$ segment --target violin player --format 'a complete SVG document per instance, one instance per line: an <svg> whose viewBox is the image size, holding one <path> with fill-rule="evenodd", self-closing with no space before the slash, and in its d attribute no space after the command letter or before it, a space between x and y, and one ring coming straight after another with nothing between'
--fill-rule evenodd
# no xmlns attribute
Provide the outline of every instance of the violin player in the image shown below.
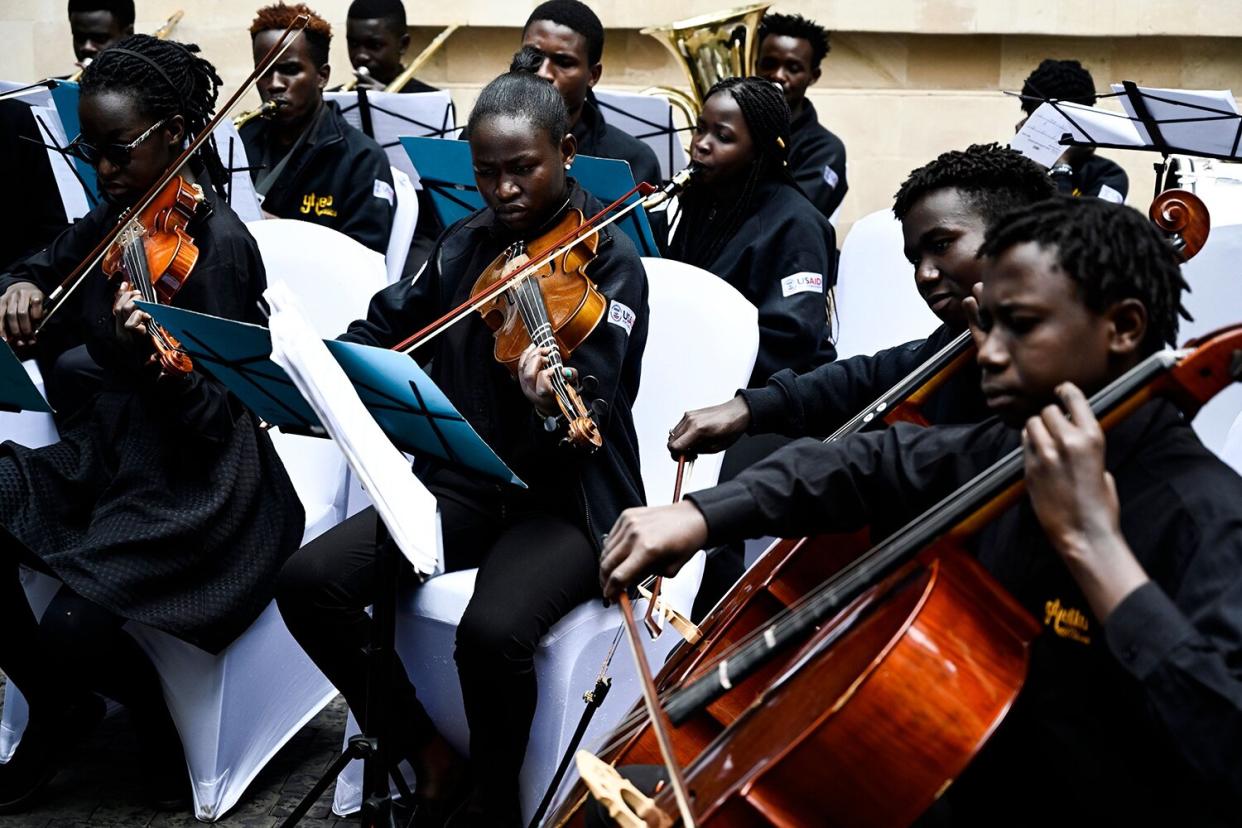
<svg viewBox="0 0 1242 828"><path fill-rule="evenodd" d="M1242 791L1242 759L1235 733L1242 719L1242 679L1237 668L1242 625L1242 479L1203 446L1181 413L1167 400L1150 399L1104 435L1085 398L1176 338L1184 283L1171 247L1139 212L1101 200L1058 197L1009 214L988 230L980 251L985 271L979 298L965 299L977 348L982 390L993 417L977 425L918 428L901 424L826 444L806 439L795 442L720 487L690 494L683 505L626 511L609 536L601 569L607 598L646 571L671 572L704 544L767 534L789 536L877 527L882 533L910 521L1015 447L1024 453L1027 496L981 532L974 545L979 561L1045 628L1032 644L1029 672L1014 707L979 754L918 824L922 825L1175 824L1206 826L1234 824Z"/></svg>
<svg viewBox="0 0 1242 828"><path fill-rule="evenodd" d="M104 715L101 693L127 706L137 732L149 798L159 808L185 807L190 791L184 756L153 664L121 625L136 620L217 654L248 627L270 601L278 567L301 540L303 509L266 434L224 387L201 373L167 374L151 363L152 343L130 284L106 279L96 265L34 342L40 348L65 340L83 342L99 372L97 394L61 424L59 443L37 449L0 443L0 668L30 703L30 720L13 757L0 767L0 814L30 808L80 738ZM40 252L0 275L3 336L10 344L29 343L48 310L45 297L64 275L71 272L173 163L190 137L205 130L221 80L196 47L136 34L103 51L83 73L78 112L82 128L70 151L96 169L104 201ZM201 186L202 202L187 225L199 258L172 303L191 310L254 323L263 321L256 304L265 286L265 272L254 240L214 186L226 180L214 148L207 144L180 171L187 183ZM35 620L18 580L21 563L63 582L40 622Z"/></svg>
<svg viewBox="0 0 1242 828"><path fill-rule="evenodd" d="M538 642L553 624L578 604L599 596L598 563L603 534L622 510L644 502L631 406L636 396L648 322L646 278L633 243L615 227L607 227L586 272L608 302L605 315L565 363L563 380L578 382L602 435L602 447L592 453L563 443L567 423L557 413L552 387L560 381L543 350L528 347L518 362L516 379L493 355L496 338L477 312L413 353L466 420L530 488L495 484L453 467L438 468L421 478L438 500L446 569L479 568L475 589L457 630L456 658L470 734L470 773L421 706L402 664L393 663L391 696L399 723L391 737L397 759L408 759L415 770L418 825L438 825L456 810L452 825L521 826L518 780L535 711L537 689L533 661ZM571 210L594 216L602 206L566 174L577 150L564 101L551 84L526 72L509 72L485 86L468 120L475 180L487 206L445 230L420 278L401 280L373 297L366 320L355 322L341 339L389 348L468 298L484 269L514 244L544 238ZM344 696L358 720L365 721L364 646L368 642L376 550L377 515L369 508L299 549L281 574L277 601L289 630Z"/></svg>

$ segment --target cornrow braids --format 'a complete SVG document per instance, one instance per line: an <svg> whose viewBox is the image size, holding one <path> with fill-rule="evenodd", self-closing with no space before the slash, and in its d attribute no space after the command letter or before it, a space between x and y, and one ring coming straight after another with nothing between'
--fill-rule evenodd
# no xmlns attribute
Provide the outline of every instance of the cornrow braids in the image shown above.
<svg viewBox="0 0 1242 828"><path fill-rule="evenodd" d="M528 120L534 128L545 130L553 146L559 147L569 128L569 116L563 99L552 84L540 77L527 71L517 70L498 76L480 92L468 119L467 134L473 135L481 122L492 117L519 117Z"/></svg>
<svg viewBox="0 0 1242 828"><path fill-rule="evenodd" d="M302 33L308 44L310 56L318 67L328 63L332 32L331 25L322 17L303 3L292 5L277 3L259 9L249 29L252 39L259 33L272 30L283 31L289 27L299 15L307 15L310 21Z"/></svg>
<svg viewBox="0 0 1242 828"><path fill-rule="evenodd" d="M1094 106L1097 100L1093 78L1089 71L1077 60L1064 60L1046 59L1026 78L1021 91L1021 107L1028 115L1034 112L1046 98Z"/></svg>
<svg viewBox="0 0 1242 828"><path fill-rule="evenodd" d="M674 258L706 268L736 231L750 212L759 183L772 177L779 182L797 188L786 164L790 139L790 111L782 91L774 84L760 77L734 78L720 80L707 93L704 102L717 94L730 94L737 103L751 135L755 156L738 197L723 209L714 203L712 197L701 189L688 188L681 198L683 215L670 248Z"/></svg>
<svg viewBox="0 0 1242 828"><path fill-rule="evenodd" d="M812 69L819 68L823 59L831 50L829 30L800 15L791 15L769 12L763 17L758 30L758 40L760 44L769 35L785 36L808 41L812 50Z"/></svg>
<svg viewBox="0 0 1242 828"><path fill-rule="evenodd" d="M83 96L106 92L120 92L135 98L142 113L154 121L176 115L182 116L188 141L200 134L211 119L222 81L211 63L197 54L200 50L197 45L158 39L144 33L124 38L102 52L82 73L80 91ZM205 168L213 186L221 196L225 195L228 176L220 160L213 136L191 159L192 168L199 174Z"/></svg>
<svg viewBox="0 0 1242 828"><path fill-rule="evenodd" d="M990 224L1009 210L1051 197L1055 189L1046 172L1034 162L1012 149L991 143L971 145L964 151L945 152L931 162L913 171L894 196L893 214L902 221L917 202L931 192L947 188L959 189L968 203Z"/></svg>
<svg viewBox="0 0 1242 828"><path fill-rule="evenodd" d="M1031 241L1053 251L1062 270L1077 284L1087 308L1098 313L1122 299L1138 299L1147 309L1148 329L1143 344L1144 353L1152 353L1166 344L1175 346L1180 317L1192 319L1181 304L1182 291L1190 290L1181 273L1176 253L1160 232L1141 213L1129 207L1097 199L1083 199L1058 196L1009 213L988 230L978 255L994 259L1016 245Z"/></svg>

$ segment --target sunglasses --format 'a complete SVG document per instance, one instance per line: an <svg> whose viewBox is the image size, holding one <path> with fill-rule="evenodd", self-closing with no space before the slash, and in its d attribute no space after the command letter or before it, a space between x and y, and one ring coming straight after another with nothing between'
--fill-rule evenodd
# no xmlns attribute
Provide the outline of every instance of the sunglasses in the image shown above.
<svg viewBox="0 0 1242 828"><path fill-rule="evenodd" d="M131 142L125 144L113 143L97 146L84 141L80 134L66 147L65 152L96 168L101 159L106 159L115 166L122 168L127 167L131 161L133 150L154 134L156 130L166 124L172 116L159 120Z"/></svg>

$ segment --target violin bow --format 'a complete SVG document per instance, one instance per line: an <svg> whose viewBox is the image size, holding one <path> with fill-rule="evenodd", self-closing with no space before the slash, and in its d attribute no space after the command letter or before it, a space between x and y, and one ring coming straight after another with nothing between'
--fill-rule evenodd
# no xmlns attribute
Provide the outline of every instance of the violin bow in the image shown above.
<svg viewBox="0 0 1242 828"><path fill-rule="evenodd" d="M651 580L650 588L645 583L639 586L639 594L648 599L648 606L644 618L644 625L652 639L657 638L663 631L663 623L666 619L688 643L694 644L701 638L702 634L698 626L666 603L661 596L663 577L657 576ZM693 473L694 459L684 454L678 455L672 503L678 503L682 498L683 484Z"/></svg>
<svg viewBox="0 0 1242 828"><path fill-rule="evenodd" d="M86 276L103 258L109 248L135 217L140 215L176 175L188 160L208 139L214 130L231 111L253 84L267 72L292 44L294 37L309 24L309 16L302 14L297 16L251 73L200 132L173 161L156 182L136 204L129 208L118 222L60 285L47 296L44 315L35 331L39 333L56 311L77 288Z"/></svg>
<svg viewBox="0 0 1242 828"><path fill-rule="evenodd" d="M627 215L640 206L649 207L656 206L683 189L698 169L693 163L660 188L646 182L641 182L595 214L578 227L567 232L554 244L549 252L528 262L513 273L499 280L489 288L469 298L458 306L392 347L396 351L409 354L526 278L549 262L564 254L572 246L591 237ZM623 207L624 201L637 193L640 198ZM605 219L610 212L614 214Z"/></svg>

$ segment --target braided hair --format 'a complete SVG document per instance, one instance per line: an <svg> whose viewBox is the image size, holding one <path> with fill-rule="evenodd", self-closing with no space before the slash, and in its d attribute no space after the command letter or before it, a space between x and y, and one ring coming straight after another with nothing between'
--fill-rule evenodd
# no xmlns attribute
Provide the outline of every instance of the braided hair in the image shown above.
<svg viewBox="0 0 1242 828"><path fill-rule="evenodd" d="M518 117L526 119L534 128L544 130L554 147L559 147L569 129L569 117L563 99L551 83L526 71L516 70L499 76L483 88L475 102L467 123L467 134L474 135L478 124L491 117Z"/></svg>
<svg viewBox="0 0 1242 828"><path fill-rule="evenodd" d="M1180 317L1192 319L1181 304L1181 293L1189 288L1181 273L1176 252L1160 233L1142 214L1132 208L1098 199L1081 199L1058 196L1008 213L988 230L978 255L994 259L1016 245L1031 241L1054 251L1059 267L1075 282L1087 307L1098 314L1122 299L1135 298L1145 306L1148 317L1148 329L1142 347L1146 355L1166 345L1175 345Z"/></svg>
<svg viewBox="0 0 1242 828"><path fill-rule="evenodd" d="M818 69L822 61L830 51L830 35L828 30L809 19L797 14L792 15L770 12L763 17L758 30L758 40L760 44L769 35L785 36L797 39L806 40L810 45L812 52L811 69Z"/></svg>
<svg viewBox="0 0 1242 828"><path fill-rule="evenodd" d="M986 223L991 224L1003 214L1015 208L1049 198L1054 194L1055 188L1045 171L1033 161L1014 150L994 143L970 145L965 151L952 151L944 153L931 162L913 171L902 184L894 198L893 214L902 221L918 201L930 193L941 189L952 188L959 190L967 203L981 215Z"/></svg>
<svg viewBox="0 0 1242 828"><path fill-rule="evenodd" d="M1077 60L1044 59L1026 79L1021 90L1021 108L1028 115L1032 114L1046 98L1094 106L1097 99L1093 77L1087 69Z"/></svg>
<svg viewBox="0 0 1242 828"><path fill-rule="evenodd" d="M138 103L141 112L155 121L181 114L184 121L187 139L191 140L203 131L213 112L222 81L211 63L197 54L200 50L197 45L158 39L145 33L125 37L102 52L82 73L80 91L83 96L105 92L120 92L132 96ZM228 174L221 163L214 138L210 138L191 160L192 169L199 175L205 168L215 190L224 197Z"/></svg>
<svg viewBox="0 0 1242 828"><path fill-rule="evenodd" d="M724 206L716 204L713 196L701 188L689 188L681 196L682 217L670 246L670 256L707 269L751 211L759 185L769 179L797 188L787 166L791 115L783 93L776 85L760 77L734 78L717 82L705 96L704 103L715 94L729 94L737 102L752 138L754 154L739 195Z"/></svg>

